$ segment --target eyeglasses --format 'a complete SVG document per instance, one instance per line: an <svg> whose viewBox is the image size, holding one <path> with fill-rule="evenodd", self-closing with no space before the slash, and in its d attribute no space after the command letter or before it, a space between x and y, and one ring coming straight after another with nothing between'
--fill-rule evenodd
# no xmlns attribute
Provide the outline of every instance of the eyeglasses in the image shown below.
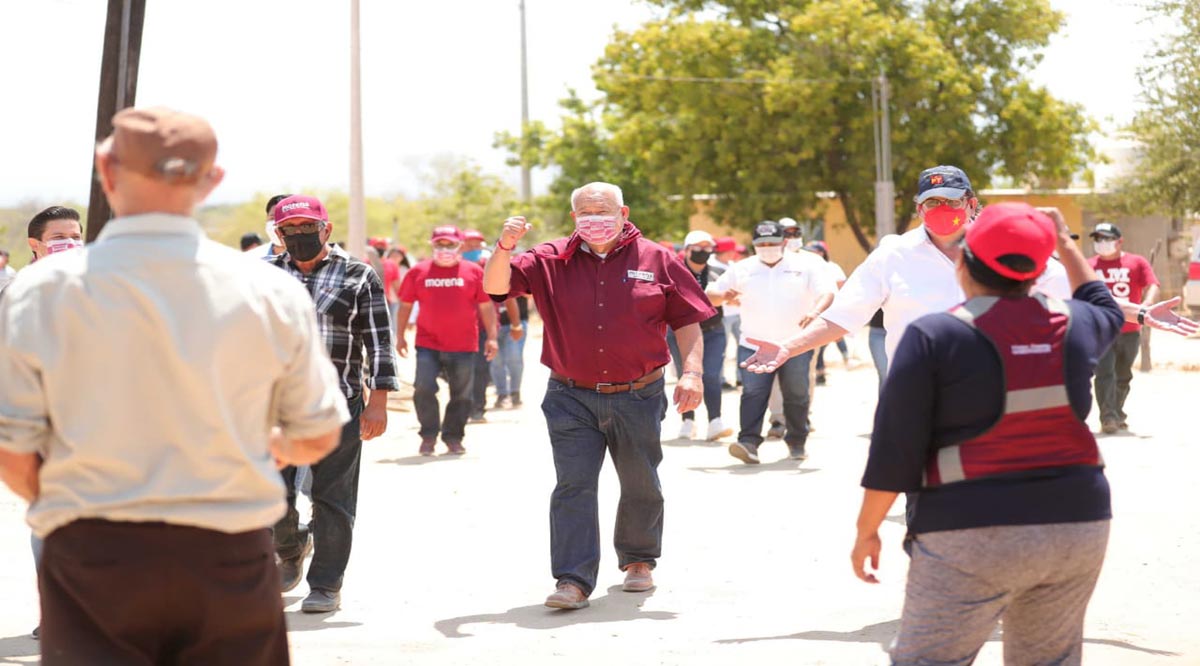
<svg viewBox="0 0 1200 666"><path fill-rule="evenodd" d="M919 208L927 211L945 205L953 209L963 209L967 204L967 198L951 199L945 199L933 197L918 204Z"/></svg>
<svg viewBox="0 0 1200 666"><path fill-rule="evenodd" d="M788 228L783 230L782 235L785 238L797 238L802 237L801 230L797 228Z"/></svg>
<svg viewBox="0 0 1200 666"><path fill-rule="evenodd" d="M314 221L308 223L293 225L277 225L276 232L282 236L289 236L319 232L323 225L321 222Z"/></svg>

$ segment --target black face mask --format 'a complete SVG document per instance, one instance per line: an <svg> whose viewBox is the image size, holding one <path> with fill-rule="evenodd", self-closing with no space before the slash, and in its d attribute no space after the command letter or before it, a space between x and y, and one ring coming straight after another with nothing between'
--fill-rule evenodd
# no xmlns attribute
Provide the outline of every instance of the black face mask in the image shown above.
<svg viewBox="0 0 1200 666"><path fill-rule="evenodd" d="M699 249L692 249L689 254L689 259L692 263L699 264L706 264L713 253L711 250Z"/></svg>
<svg viewBox="0 0 1200 666"><path fill-rule="evenodd" d="M313 232L289 234L282 237L290 257L296 261L305 262L315 259L322 251L324 244L321 239L321 232L318 230Z"/></svg>

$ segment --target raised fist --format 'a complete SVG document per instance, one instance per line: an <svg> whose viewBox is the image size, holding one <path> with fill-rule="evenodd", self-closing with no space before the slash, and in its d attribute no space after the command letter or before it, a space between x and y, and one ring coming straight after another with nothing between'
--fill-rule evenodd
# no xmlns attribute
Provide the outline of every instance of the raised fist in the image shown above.
<svg viewBox="0 0 1200 666"><path fill-rule="evenodd" d="M505 220L502 230L500 240L500 244L505 247L515 247L520 240L532 227L523 216L514 216Z"/></svg>

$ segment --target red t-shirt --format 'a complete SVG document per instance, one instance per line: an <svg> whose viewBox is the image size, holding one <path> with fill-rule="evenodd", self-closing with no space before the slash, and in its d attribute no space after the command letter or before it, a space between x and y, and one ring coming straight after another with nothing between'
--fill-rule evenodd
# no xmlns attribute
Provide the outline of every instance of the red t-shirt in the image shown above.
<svg viewBox="0 0 1200 666"><path fill-rule="evenodd" d="M635 226L627 223L620 244L602 259L583 249L577 236L544 243L513 258L509 297L531 294L544 322L542 362L550 369L573 380L589 383L633 381L670 362L665 336L668 325L674 329L706 320L717 314L688 268L676 260L673 252L643 238Z"/></svg>
<svg viewBox="0 0 1200 666"><path fill-rule="evenodd" d="M1144 290L1151 285L1159 284L1151 265L1145 258L1139 255L1122 252L1116 260L1105 260L1096 255L1088 259L1089 263L1110 290L1114 297L1137 303L1142 303ZM1122 329L1122 333L1138 331L1140 327L1135 323L1127 322Z"/></svg>
<svg viewBox="0 0 1200 666"><path fill-rule="evenodd" d="M400 300L405 303L418 302L420 306L417 321L416 346L446 352L479 352L478 304L488 302L489 298L483 290L483 269L476 264L463 261L452 267L437 266L430 259L421 262L407 272L402 281L400 289Z"/></svg>
<svg viewBox="0 0 1200 666"><path fill-rule="evenodd" d="M383 278L385 295L388 302L394 302L398 299L396 286L401 276L399 263L394 260L386 259L383 261L384 273Z"/></svg>

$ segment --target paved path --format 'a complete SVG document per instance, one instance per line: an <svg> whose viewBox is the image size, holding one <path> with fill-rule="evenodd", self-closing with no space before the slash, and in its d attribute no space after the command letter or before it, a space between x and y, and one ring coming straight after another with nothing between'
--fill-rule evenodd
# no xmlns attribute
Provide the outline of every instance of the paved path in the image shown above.
<svg viewBox="0 0 1200 666"><path fill-rule="evenodd" d="M601 578L591 609L570 613L546 610L540 603L549 591L547 506L554 475L539 404L547 373L537 362L538 340L527 347L526 405L522 410L490 413L490 424L470 426L463 459L418 457L415 419L411 412L395 412L388 436L365 447L355 549L344 587L344 610L327 616L306 616L297 612L304 585L285 597L295 664L521 665L557 662L577 664L884 664L883 649L895 634L907 562L900 548L903 521L897 514L884 526L883 584L869 587L853 577L848 561L874 399L875 375L868 367L847 372L837 363L815 402L809 460L800 465L786 460L783 442L765 444L762 466L743 466L718 445L669 441L661 471L667 499L665 554L656 573L659 589L648 595L623 594L609 539L617 497L615 475L606 467L600 495L605 536ZM1129 410L1135 434L1101 440L1114 492L1115 516L1107 562L1086 621L1087 665L1200 664L1200 516L1193 493L1200 456L1195 409L1200 408L1200 373L1164 370L1136 377ZM0 584L5 602L0 608L0 664L36 663L37 644L27 637L37 618L34 576L18 500L0 490ZM1178 341L1156 348L1156 362L1174 355L1198 356L1200 341ZM984 666L1000 665L1000 643L993 639L976 662ZM725 412L736 422L737 394L725 394ZM669 438L678 429L678 416L671 414L662 428Z"/></svg>

